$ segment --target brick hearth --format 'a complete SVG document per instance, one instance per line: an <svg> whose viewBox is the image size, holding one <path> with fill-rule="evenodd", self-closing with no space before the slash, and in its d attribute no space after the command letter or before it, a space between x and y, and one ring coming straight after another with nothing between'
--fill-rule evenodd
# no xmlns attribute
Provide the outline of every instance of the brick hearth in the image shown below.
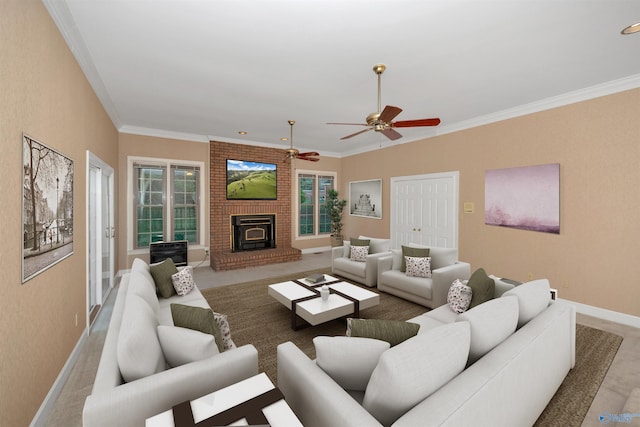
<svg viewBox="0 0 640 427"><path fill-rule="evenodd" d="M291 247L291 164L285 160L282 150L270 148L210 141L210 239L211 267L217 271L238 269L246 267L301 260L301 250ZM273 163L277 165L277 200L226 200L226 159ZM276 218L276 249L255 250L235 253L231 251L231 214L274 214Z"/></svg>

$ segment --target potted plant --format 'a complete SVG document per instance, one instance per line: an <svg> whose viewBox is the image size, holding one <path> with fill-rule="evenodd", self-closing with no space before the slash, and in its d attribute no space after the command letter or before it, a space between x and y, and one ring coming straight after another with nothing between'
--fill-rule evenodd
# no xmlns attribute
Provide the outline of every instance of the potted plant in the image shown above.
<svg viewBox="0 0 640 427"><path fill-rule="evenodd" d="M342 227L343 227L342 218L343 211L347 203L347 200L340 200L338 191L334 189L328 189L327 196L325 202L325 208L331 223L331 246L334 247L343 245Z"/></svg>

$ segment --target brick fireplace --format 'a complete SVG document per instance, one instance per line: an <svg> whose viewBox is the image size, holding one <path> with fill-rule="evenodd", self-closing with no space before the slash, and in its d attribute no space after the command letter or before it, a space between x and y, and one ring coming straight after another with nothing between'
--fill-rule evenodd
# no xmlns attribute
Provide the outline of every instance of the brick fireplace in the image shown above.
<svg viewBox="0 0 640 427"><path fill-rule="evenodd" d="M211 267L217 271L238 269L247 267L299 260L301 259L301 251L291 246L292 237L291 186L291 164L285 160L283 150L271 148L211 141L210 146L210 243ZM277 200L226 200L226 159L228 159L273 163L277 165ZM266 215L273 219L273 230L269 231L261 223L259 227L244 227L244 231L249 230L243 250L236 250L234 243L234 228L238 219L243 217L254 221L257 217L262 223ZM266 237L273 232L273 242L265 243ZM263 231L256 230L263 227Z"/></svg>

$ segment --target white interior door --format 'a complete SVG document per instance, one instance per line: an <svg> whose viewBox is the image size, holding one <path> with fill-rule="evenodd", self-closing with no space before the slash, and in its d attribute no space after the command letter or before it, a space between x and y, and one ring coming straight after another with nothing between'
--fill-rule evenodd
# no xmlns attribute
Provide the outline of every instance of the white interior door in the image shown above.
<svg viewBox="0 0 640 427"><path fill-rule="evenodd" d="M391 193L390 197L391 209L390 225L391 231L392 247L400 248L402 244L413 243L441 247L458 248L458 180L459 172L444 173L391 178Z"/></svg>
<svg viewBox="0 0 640 427"><path fill-rule="evenodd" d="M87 275L87 324L91 324L113 285L114 273L114 244L115 230L113 225L114 215L114 173L113 168L91 153L87 151L87 180L88 184L87 209Z"/></svg>

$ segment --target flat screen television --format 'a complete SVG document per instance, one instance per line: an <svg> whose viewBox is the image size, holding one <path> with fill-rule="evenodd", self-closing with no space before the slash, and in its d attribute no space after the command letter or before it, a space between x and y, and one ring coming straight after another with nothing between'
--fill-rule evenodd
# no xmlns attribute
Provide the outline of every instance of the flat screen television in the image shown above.
<svg viewBox="0 0 640 427"><path fill-rule="evenodd" d="M226 159L226 196L227 200L277 200L277 168L276 164L241 160Z"/></svg>
<svg viewBox="0 0 640 427"><path fill-rule="evenodd" d="M171 258L176 266L185 266L189 263L187 258L188 250L188 241L157 242L150 243L149 247L150 253L150 264L161 262L168 258Z"/></svg>

